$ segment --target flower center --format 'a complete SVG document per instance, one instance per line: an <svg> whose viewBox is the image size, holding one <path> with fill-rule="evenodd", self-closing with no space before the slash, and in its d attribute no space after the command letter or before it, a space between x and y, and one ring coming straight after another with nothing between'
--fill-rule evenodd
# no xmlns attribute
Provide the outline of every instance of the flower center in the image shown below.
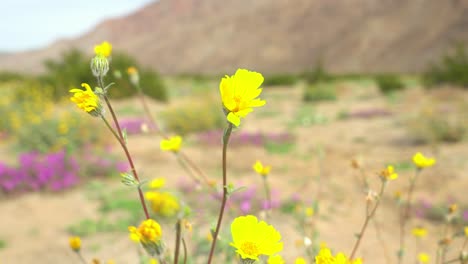
<svg viewBox="0 0 468 264"><path fill-rule="evenodd" d="M247 255L253 256L257 257L260 253L260 251L256 243L250 242L251 241L246 241L241 244L240 249Z"/></svg>

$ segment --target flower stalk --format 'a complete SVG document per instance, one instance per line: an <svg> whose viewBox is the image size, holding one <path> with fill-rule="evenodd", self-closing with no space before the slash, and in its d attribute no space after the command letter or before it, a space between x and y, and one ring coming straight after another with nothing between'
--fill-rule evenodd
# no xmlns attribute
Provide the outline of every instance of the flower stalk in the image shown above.
<svg viewBox="0 0 468 264"><path fill-rule="evenodd" d="M351 261L353 259L361 242L366 230L369 223L375 214L376 211L379 206L380 202L386 186L387 181L383 178L380 190L376 198L376 201L374 206L372 209L370 208L371 200L367 200L366 211L366 218L364 223L358 235L358 238L351 252L350 257Z"/></svg>
<svg viewBox="0 0 468 264"><path fill-rule="evenodd" d="M115 131L107 120L102 114L101 118L117 140L123 149L130 165L131 169L133 175L137 181L139 183L141 183L136 170L134 164L133 160L126 145L120 126L116 125L117 129L117 132ZM139 198L141 203L145 214L146 219L150 219L150 218L142 190L141 189L141 185L139 184L138 185L137 190L138 188ZM112 116L115 117L115 115L111 107L110 106L110 102L109 104L107 99L106 104L107 102L111 113L113 113Z"/></svg>
<svg viewBox="0 0 468 264"><path fill-rule="evenodd" d="M410 184L407 198L406 205L400 211L400 227L399 225L400 238L398 256L398 264L401 264L403 260L405 247L406 225L408 221L411 207L412 196L414 191L416 180L421 170L420 168L417 168L415 174L410 179Z"/></svg>
<svg viewBox="0 0 468 264"><path fill-rule="evenodd" d="M228 123L228 127L225 130L223 137L222 161L223 186L223 194L221 206L216 227L213 235L213 239L207 263L210 264L212 260L214 252L216 245L217 239L220 229L225 208L228 196L227 175L227 148L232 131L233 126L232 123Z"/></svg>

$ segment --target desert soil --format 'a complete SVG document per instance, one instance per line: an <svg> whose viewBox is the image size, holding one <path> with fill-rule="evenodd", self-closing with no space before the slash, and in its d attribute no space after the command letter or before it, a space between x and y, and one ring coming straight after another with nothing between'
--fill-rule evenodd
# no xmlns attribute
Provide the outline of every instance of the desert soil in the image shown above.
<svg viewBox="0 0 468 264"><path fill-rule="evenodd" d="M439 203L452 199L461 203L468 203L465 192L468 187L467 168L468 144L464 142L455 144L417 145L410 142L403 118L416 109L422 100L434 95L416 87L405 91L395 103L380 95L374 87L364 87L350 83L338 87L338 101L311 104L314 110L329 121L322 124L291 126L303 106L301 99L301 87L265 89L264 96L268 103L264 108L256 110L243 121L242 131L271 133L288 132L296 136L296 148L287 154L268 153L263 147L247 146L231 146L228 153L230 179L234 182L260 184L257 178L253 177L251 166L256 159L272 164L271 185L285 198L297 192L306 202L319 198L320 211L315 220L322 241L335 250L349 254L355 241L355 234L359 231L364 220L366 194L359 180L357 172L350 166L352 158L359 160L364 168L374 190L379 188L378 173L386 164L409 161L415 152L420 151L437 158L437 165L424 171L418 180L414 197L416 201L424 199ZM24 194L18 197L3 197L0 201L0 238L7 242L6 248L0 249L0 264L81 263L69 249L67 227L83 218L94 218L97 214L97 203L86 198L83 186L57 194L43 193ZM357 255L362 257L365 263L396 263L395 253L398 246L398 211L392 195L398 190L406 191L411 170L403 170L398 180L390 182L376 216L385 246L377 238L375 229L371 225L367 231ZM136 159L136 165L147 178L165 176L169 185L175 187L180 178L186 176L171 154L159 151L159 138L143 134L129 137L130 150ZM114 259L116 263L137 263L137 251L124 230L118 233L100 233L83 239L84 253L89 259L93 256L103 259ZM184 150L197 164L219 182L220 148L199 143L197 136L190 136ZM283 235L285 246L284 256L288 263L293 263L294 257L303 255L303 249L295 246L297 240L302 239L302 235L294 229L295 223L274 211L271 221ZM435 257L436 242L440 237L442 225L414 218L408 226L423 225L429 228L429 236L416 245ZM367 109L383 109L393 113L389 116L382 116L366 119L355 118L342 120L336 118L341 110L353 111ZM407 263L415 263L416 244L413 238L408 238ZM136 99L116 102L118 109L139 105ZM111 189L120 185L118 176L104 181ZM152 102L151 107L156 114L166 107ZM320 147L323 154L321 159L315 154ZM224 228L228 228L229 218L224 221ZM457 92L466 98L467 93ZM172 240L168 240L168 245L172 247Z"/></svg>

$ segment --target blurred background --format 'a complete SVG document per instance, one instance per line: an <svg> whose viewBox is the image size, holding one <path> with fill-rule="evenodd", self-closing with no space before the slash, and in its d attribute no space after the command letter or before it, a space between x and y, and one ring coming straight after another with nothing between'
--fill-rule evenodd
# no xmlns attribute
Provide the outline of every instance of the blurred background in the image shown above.
<svg viewBox="0 0 468 264"><path fill-rule="evenodd" d="M98 86L89 68L95 45L107 41L112 44L111 68L104 82L115 84L109 91L121 124L128 132L130 148L143 178L150 180L160 176L166 179L167 191L192 208L192 222L196 231L190 235L193 263L203 263L207 244L206 234L217 209L215 201L211 211L196 207L212 200L212 196L200 194L201 187L189 184L190 178L171 154L159 151L159 135L147 132L148 118L127 69L134 66L138 69L141 87L158 128L184 137L184 150L210 178L220 182L220 139L225 122L218 93L219 79L242 68L258 71L265 76L263 98L268 104L251 114L232 138L229 168L234 184L248 186L248 194L235 198L224 228L235 215L264 211L262 184L251 169L257 158L273 166L270 182L276 205L272 221L285 236L285 258L289 264L295 257L308 255L308 249L296 241L313 236L316 248L321 241L340 251L346 251L354 244L354 236L363 221L365 192L356 175L364 175L375 181L376 172L392 163L403 177L391 186L380 210L381 234L369 233L358 254L368 263L395 263L398 240L398 207L393 194L406 191L408 186L404 176L412 173L411 155L420 150L437 158L437 165L418 182L411 224L429 228L429 236L425 241L412 242L408 259L413 261L421 250L435 254L446 207L453 202L459 204L460 214L454 230L468 222L468 202L464 193L468 185L466 170L468 118L468 0L225 0L171 0L61 1L3 0L0 5L3 14L0 27L0 263L81 263L68 247L68 235L81 235L86 245L83 249L89 259L114 260L118 263L136 263L140 251L127 238L127 225L136 225L142 217L136 194L119 183L119 172L128 171L125 157L102 123L82 113L69 100L69 90L84 82ZM296 230L297 209L319 205L320 213L314 221L314 236ZM163 221L171 231L174 217L166 215ZM358 172L350 166L352 159L360 164ZM377 250L371 246L386 240ZM172 246L170 230L167 243Z"/></svg>

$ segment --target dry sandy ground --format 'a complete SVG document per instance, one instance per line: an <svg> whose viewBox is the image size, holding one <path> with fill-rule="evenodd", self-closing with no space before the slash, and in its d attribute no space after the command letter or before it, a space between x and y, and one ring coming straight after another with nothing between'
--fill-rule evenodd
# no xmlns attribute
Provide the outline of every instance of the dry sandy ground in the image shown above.
<svg viewBox="0 0 468 264"><path fill-rule="evenodd" d="M415 199L429 199L436 202L445 202L449 196L461 203L468 203L465 192L468 187L467 163L468 146L466 142L455 144L442 144L435 147L410 144L405 128L401 121L404 116L415 108L422 98L427 97L421 89L414 88L406 92L398 103L390 103L374 89L354 87L351 83L338 88L339 101L316 104L315 111L327 117L330 122L320 125L289 127L288 123L294 119L301 107L301 88L291 89L282 88L267 90L264 95L268 102L267 106L251 114L244 122L243 131L280 132L291 131L296 137L296 149L287 155L268 153L264 148L249 146L231 147L228 154L229 166L229 176L237 181L254 182L259 179L252 179L251 165L257 158L273 165L271 180L273 188L281 190L281 195L286 196L296 192L309 201L319 197L321 209L316 221L321 241L325 242L332 248L349 254L355 240L354 234L359 230L364 220L365 194L350 163L353 158L359 158L365 167L373 188L380 187L376 174L386 163L408 161L417 150L437 157L437 166L423 172L417 183ZM0 202L0 237L7 242L7 247L0 250L0 264L10 264L81 263L67 247L66 227L80 219L94 217L97 212L97 205L85 197L82 187L59 194L29 194L11 198L3 198ZM381 236L387 247L391 259L387 263L382 245L377 239L375 230L371 225L358 252L367 264L396 263L395 253L398 246L398 229L397 208L392 197L396 190L405 191L411 170L404 170L398 180L390 183L376 217L381 227ZM172 155L159 152L159 139L144 134L130 137L130 149L136 158L136 165L147 177L166 176L170 186L175 186L176 181L171 175L183 175L183 172ZM136 263L137 252L127 237L126 232L107 234L99 234L84 239L84 245L100 245L98 249L92 250L87 246L84 250L85 255L114 260L118 263ZM185 150L199 166L216 179L220 164L220 148L200 144L195 137L191 137ZM271 221L283 235L285 244L284 256L291 264L294 257L303 255L302 249L295 246L295 241L302 237L294 228L295 223L275 212ZM357 110L371 108L387 109L394 115L365 119L336 120L336 116L340 110ZM429 237L421 241L419 247L433 256L442 226L413 218L410 227L421 223L429 227ZM414 263L415 241L409 238L409 252L405 263ZM120 108L137 105L136 99L118 103ZM324 154L321 160L314 154L319 146ZM119 185L118 179L106 182L110 187ZM155 103L152 108L156 112L163 108ZM321 170L320 182L314 180Z"/></svg>

